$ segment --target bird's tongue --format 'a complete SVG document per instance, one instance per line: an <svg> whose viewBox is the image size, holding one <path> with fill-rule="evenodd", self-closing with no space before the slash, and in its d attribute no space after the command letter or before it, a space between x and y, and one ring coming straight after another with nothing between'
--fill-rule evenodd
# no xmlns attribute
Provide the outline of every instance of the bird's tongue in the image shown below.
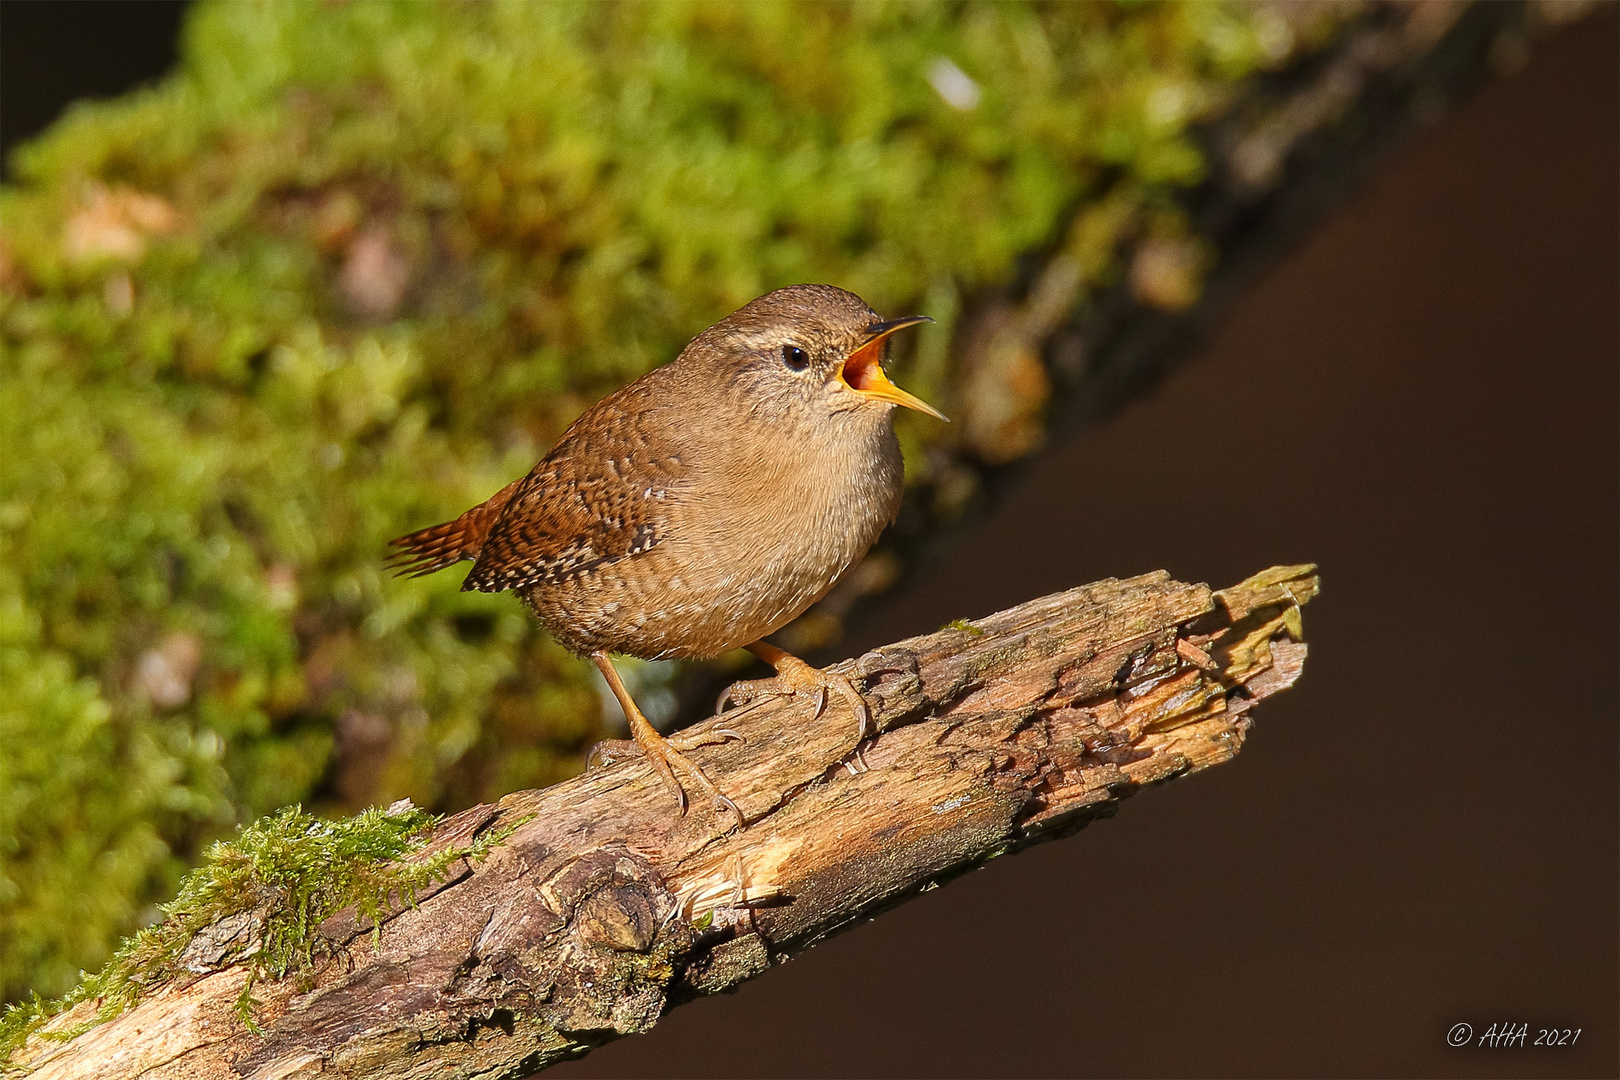
<svg viewBox="0 0 1620 1080"><path fill-rule="evenodd" d="M883 373L881 366L882 343L880 339L864 346L849 356L844 365L842 374L845 381L853 390L870 393L891 385Z"/></svg>
<svg viewBox="0 0 1620 1080"><path fill-rule="evenodd" d="M845 385L855 392L877 400L910 408L944 420L944 413L927 403L893 384L883 372L883 339L903 325L914 325L917 319L903 319L895 324L880 324L889 326L852 353L838 373Z"/></svg>
<svg viewBox="0 0 1620 1080"><path fill-rule="evenodd" d="M880 335L859 348L847 358L840 372L841 378L851 389L868 397L922 412L942 420L946 419L944 415L918 398L890 382L881 366L884 335Z"/></svg>

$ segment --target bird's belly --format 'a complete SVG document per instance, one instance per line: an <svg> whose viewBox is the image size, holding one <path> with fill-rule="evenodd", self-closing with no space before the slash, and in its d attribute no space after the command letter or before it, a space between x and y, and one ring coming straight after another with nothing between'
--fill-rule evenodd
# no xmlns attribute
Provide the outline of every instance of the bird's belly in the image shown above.
<svg viewBox="0 0 1620 1080"><path fill-rule="evenodd" d="M771 515L729 520L707 507L702 530L673 528L671 537L642 554L600 567L589 576L532 589L526 598L536 614L565 646L581 654L599 650L653 659L711 657L763 638L791 621L822 596L855 565L892 518L899 495L899 479L820 504L781 500Z"/></svg>
<svg viewBox="0 0 1620 1080"><path fill-rule="evenodd" d="M723 569L704 559L682 560L672 551L669 558L638 558L632 572L618 573L606 567L588 579L532 590L527 599L537 615L563 644L581 654L599 650L653 659L710 657L763 638L799 615L831 588L858 559L858 552L839 559L785 559L762 565L758 559L738 559Z"/></svg>

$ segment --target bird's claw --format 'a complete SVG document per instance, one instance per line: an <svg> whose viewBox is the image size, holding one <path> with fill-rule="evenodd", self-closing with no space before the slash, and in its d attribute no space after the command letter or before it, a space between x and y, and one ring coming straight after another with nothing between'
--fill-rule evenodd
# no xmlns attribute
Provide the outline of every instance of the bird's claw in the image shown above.
<svg viewBox="0 0 1620 1080"><path fill-rule="evenodd" d="M596 744L587 756L587 771L595 766L606 767L628 757L639 756L645 758L664 785L673 791L681 816L687 812L689 802L686 790L674 774L676 765L688 776L690 782L711 799L716 810L729 812L735 819L739 828L747 826L747 819L734 801L719 790L700 768L680 753L681 749L734 741L743 741L743 737L732 729L719 728L693 734L690 739L683 740L680 736L664 740L651 750L631 740L604 740Z"/></svg>
<svg viewBox="0 0 1620 1080"><path fill-rule="evenodd" d="M678 750L684 751L703 746L720 745L730 742L747 742L746 737L732 728L716 727L695 731L688 730L676 733L668 737L668 742Z"/></svg>
<svg viewBox="0 0 1620 1080"><path fill-rule="evenodd" d="M743 813L734 801L725 795L716 791L713 797L713 803L716 811L724 810L730 812L735 818L739 827L744 827L747 823Z"/></svg>
<svg viewBox="0 0 1620 1080"><path fill-rule="evenodd" d="M729 685L719 696L715 710L716 714L724 713L730 706L747 707L757 703L762 698L792 695L792 690L783 688L775 678L752 680L740 680Z"/></svg>
<svg viewBox="0 0 1620 1080"><path fill-rule="evenodd" d="M815 668L790 656L778 665L778 675L771 678L738 681L729 687L721 694L716 712L723 712L727 704L752 705L762 697L792 697L807 694L812 696L812 720L819 719L825 712L830 699L830 692L836 692L848 705L857 722L858 740L864 740L870 734L870 711L865 700L849 678L841 673Z"/></svg>

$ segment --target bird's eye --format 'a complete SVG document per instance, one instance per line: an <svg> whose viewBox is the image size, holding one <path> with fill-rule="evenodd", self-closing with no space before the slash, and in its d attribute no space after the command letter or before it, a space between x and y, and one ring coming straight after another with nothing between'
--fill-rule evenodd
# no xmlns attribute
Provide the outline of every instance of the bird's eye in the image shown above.
<svg viewBox="0 0 1620 1080"><path fill-rule="evenodd" d="M809 365L810 359L806 351L797 345L787 344L782 347L781 354L783 361L789 369L796 371L804 371Z"/></svg>

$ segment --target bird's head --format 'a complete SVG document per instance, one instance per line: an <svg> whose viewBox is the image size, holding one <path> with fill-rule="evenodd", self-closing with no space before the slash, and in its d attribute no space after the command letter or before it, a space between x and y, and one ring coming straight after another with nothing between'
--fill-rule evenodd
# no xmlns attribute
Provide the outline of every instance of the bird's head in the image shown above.
<svg viewBox="0 0 1620 1080"><path fill-rule="evenodd" d="M945 415L891 382L882 368L892 332L932 320L922 315L883 320L857 295L830 285L806 284L779 289L753 301L700 334L681 357L701 364L711 376L725 380L756 413L768 416L832 416L849 414L883 419L897 404L945 420Z"/></svg>

